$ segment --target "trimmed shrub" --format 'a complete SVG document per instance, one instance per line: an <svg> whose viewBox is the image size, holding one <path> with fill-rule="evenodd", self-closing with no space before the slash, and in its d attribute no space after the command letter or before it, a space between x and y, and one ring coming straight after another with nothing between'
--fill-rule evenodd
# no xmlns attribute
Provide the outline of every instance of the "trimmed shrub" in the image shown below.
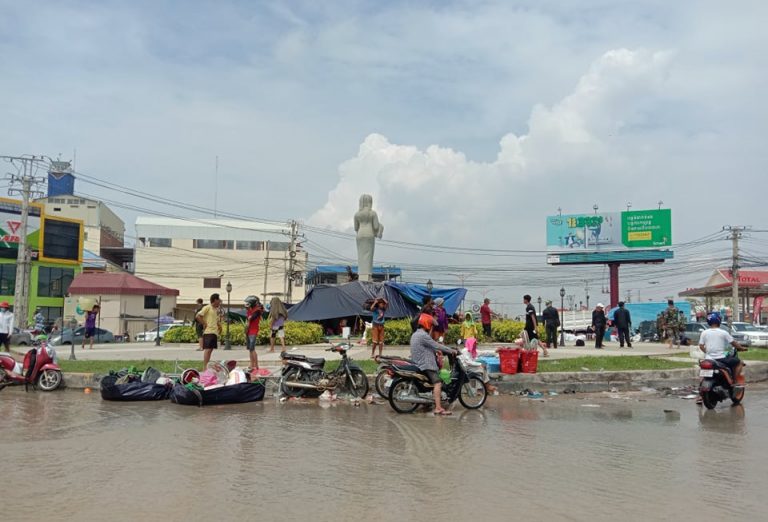
<svg viewBox="0 0 768 522"><path fill-rule="evenodd" d="M507 320L503 320L499 321L493 321L491 325L492 339L493 342L499 342L510 343L515 341L520 335L525 326L524 322Z"/></svg>
<svg viewBox="0 0 768 522"><path fill-rule="evenodd" d="M409 319L399 319L385 322L384 335L384 341L385 345L407 345L410 343L410 339L412 332Z"/></svg>
<svg viewBox="0 0 768 522"><path fill-rule="evenodd" d="M193 343L197 341L197 338L194 326L183 326L179 327L175 327L168 330L163 337L163 342L174 343Z"/></svg>
<svg viewBox="0 0 768 522"><path fill-rule="evenodd" d="M320 324L288 321L285 325L285 340L287 345L295 345L319 343L323 341L322 329ZM193 343L197 341L194 327L190 326L172 328L164 335L164 342L173 343ZM229 327L231 344L238 346L245 346L245 322L232 322ZM256 344L269 345L270 331L267 321L262 321ZM225 339L227 324L223 324L221 342Z"/></svg>

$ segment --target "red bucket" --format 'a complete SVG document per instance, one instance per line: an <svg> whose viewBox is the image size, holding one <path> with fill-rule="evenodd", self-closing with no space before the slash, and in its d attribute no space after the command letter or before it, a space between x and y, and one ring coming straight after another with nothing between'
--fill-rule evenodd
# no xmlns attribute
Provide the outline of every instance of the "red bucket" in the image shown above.
<svg viewBox="0 0 768 522"><path fill-rule="evenodd" d="M518 371L518 367L522 350L517 348L514 349L510 348L502 348L498 350L500 362L500 367L501 373L508 374L516 374Z"/></svg>
<svg viewBox="0 0 768 522"><path fill-rule="evenodd" d="M537 373L538 357L538 350L527 350L522 352L520 356L520 365L522 373Z"/></svg>

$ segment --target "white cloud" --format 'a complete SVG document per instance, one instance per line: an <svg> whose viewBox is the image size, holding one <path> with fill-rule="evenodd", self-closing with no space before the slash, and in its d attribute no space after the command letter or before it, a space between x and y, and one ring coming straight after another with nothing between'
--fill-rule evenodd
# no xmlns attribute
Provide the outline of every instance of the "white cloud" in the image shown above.
<svg viewBox="0 0 768 522"><path fill-rule="evenodd" d="M360 193L371 193L389 238L412 240L441 244L485 245L494 243L515 222L541 230L544 216L558 206L555 200L546 201L540 197L553 190L599 179L606 171L629 159L620 147L607 147L612 135L621 133L625 126L638 119L647 102L662 88L670 65L671 53L618 49L602 55L577 82L574 92L550 107L538 105L531 110L527 134L519 136L510 133L501 138L497 158L490 162L474 162L458 151L437 145L421 149L414 146L395 144L380 134L370 134L360 146L357 156L340 164L338 185L330 192L327 203L310 217L310 224L349 231ZM529 247L541 249L542 238L533 233L521 240ZM573 202L573 211L591 207L591 202ZM567 174L568 170L581 172L577 181ZM413 226L427 221L430 227ZM505 247L515 242L506 240Z"/></svg>

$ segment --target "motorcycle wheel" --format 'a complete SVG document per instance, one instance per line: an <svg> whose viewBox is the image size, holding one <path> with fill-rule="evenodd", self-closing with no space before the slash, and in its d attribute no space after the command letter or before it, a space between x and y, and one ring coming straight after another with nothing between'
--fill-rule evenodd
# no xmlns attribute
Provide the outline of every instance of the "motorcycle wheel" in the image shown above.
<svg viewBox="0 0 768 522"><path fill-rule="evenodd" d="M368 394L369 388L368 380L366 375L362 370L355 368L349 370L351 377L349 380L348 385L349 390L352 395L357 398L363 398Z"/></svg>
<svg viewBox="0 0 768 522"><path fill-rule="evenodd" d="M304 393L305 389L285 386L285 381L292 381L301 382L302 380L299 376L299 370L295 367L290 369L280 378L280 390L283 395L296 398L301 397Z"/></svg>
<svg viewBox="0 0 768 522"><path fill-rule="evenodd" d="M402 414L412 413L414 411L418 408L419 404L407 402L398 401L397 398L403 395L415 394L415 385L409 380L399 378L394 380L389 389L388 398L390 405L397 413Z"/></svg>
<svg viewBox="0 0 768 522"><path fill-rule="evenodd" d="M58 388L62 381L62 376L61 372L54 370L44 370L39 376L38 381L38 385L42 391L52 391Z"/></svg>
<svg viewBox="0 0 768 522"><path fill-rule="evenodd" d="M702 402L706 408L711 410L715 408L717 404L717 398L716 394L712 391L711 391L701 393Z"/></svg>
<svg viewBox="0 0 768 522"><path fill-rule="evenodd" d="M374 387L379 396L386 398L388 393L387 387L385 387L386 380L390 378L386 371L381 370L377 372L374 382Z"/></svg>
<svg viewBox="0 0 768 522"><path fill-rule="evenodd" d="M483 406L487 398L487 390L482 380L476 377L469 377L468 381L461 386L461 389L458 397L461 404L468 409L477 409Z"/></svg>

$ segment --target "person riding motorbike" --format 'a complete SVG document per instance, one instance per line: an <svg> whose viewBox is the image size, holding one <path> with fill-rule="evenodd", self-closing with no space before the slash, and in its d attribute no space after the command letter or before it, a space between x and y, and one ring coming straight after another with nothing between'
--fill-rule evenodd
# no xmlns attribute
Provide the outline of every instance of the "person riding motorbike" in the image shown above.
<svg viewBox="0 0 768 522"><path fill-rule="evenodd" d="M720 328L721 322L721 318L719 312L713 312L707 316L707 322L710 328L702 332L699 343L699 347L705 354L705 359L715 360L729 367L734 377L734 382L739 383L743 382L742 374L743 364L735 352L742 351L746 351L728 332ZM731 351L731 346L735 351Z"/></svg>
<svg viewBox="0 0 768 522"><path fill-rule="evenodd" d="M422 313L419 317L417 330L413 333L410 339L411 359L425 375L433 386L433 393L435 404L434 415L452 415L451 411L444 409L441 404L442 382L438 373L439 369L436 358L437 353L456 355L457 351L444 346L432 339L430 333L436 323L435 319L429 314Z"/></svg>

